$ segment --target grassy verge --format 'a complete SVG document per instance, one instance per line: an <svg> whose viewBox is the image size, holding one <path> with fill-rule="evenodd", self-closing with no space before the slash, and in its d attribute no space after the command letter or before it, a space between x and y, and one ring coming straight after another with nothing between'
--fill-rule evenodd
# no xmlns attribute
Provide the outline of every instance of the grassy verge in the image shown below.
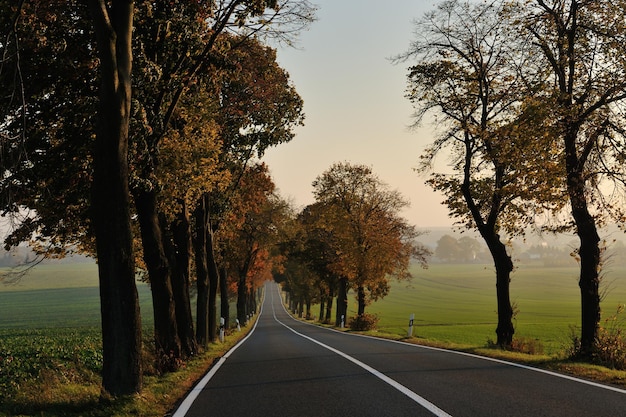
<svg viewBox="0 0 626 417"><path fill-rule="evenodd" d="M535 367L588 380L616 386L625 389L626 385L626 371L618 370L592 364L573 361L562 355L530 354L522 352L506 350L491 346L479 346L445 342L414 337L403 337L378 331L359 332L374 337L379 337L432 347L458 351Z"/></svg>

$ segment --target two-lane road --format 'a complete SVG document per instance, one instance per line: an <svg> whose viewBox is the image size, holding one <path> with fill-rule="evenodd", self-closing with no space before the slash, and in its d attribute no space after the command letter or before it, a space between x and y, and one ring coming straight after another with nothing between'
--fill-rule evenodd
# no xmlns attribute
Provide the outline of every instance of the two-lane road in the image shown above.
<svg viewBox="0 0 626 417"><path fill-rule="evenodd" d="M264 303L256 327L247 339L226 355L192 391L175 413L175 417L226 416L458 416L494 417L537 416L594 416L613 417L626 416L626 391L591 383L530 368L459 353L342 333L318 327L292 319L283 308L277 285L267 283Z"/></svg>

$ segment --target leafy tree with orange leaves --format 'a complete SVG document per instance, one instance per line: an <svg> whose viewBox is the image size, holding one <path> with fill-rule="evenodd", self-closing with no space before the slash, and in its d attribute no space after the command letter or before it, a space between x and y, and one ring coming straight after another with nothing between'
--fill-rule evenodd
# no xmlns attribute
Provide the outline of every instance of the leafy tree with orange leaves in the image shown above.
<svg viewBox="0 0 626 417"><path fill-rule="evenodd" d="M231 208L228 213L227 221L223 225L222 236L224 247L224 261L230 274L237 279L237 318L241 324L246 323L248 315L252 312L253 305L250 298L260 284L259 279L266 276L267 271L272 268L272 260L271 255L280 235L281 226L289 217L289 206L275 194L275 186L264 164L257 164L247 168L243 175L239 186L231 201Z"/></svg>
<svg viewBox="0 0 626 417"><path fill-rule="evenodd" d="M275 49L260 44L257 40L238 37L224 37L231 43L237 43L238 47L223 54L221 63L225 68L213 85L215 97L219 97L215 111L215 119L220 129L220 141L221 145L217 166L229 180L223 186L211 188L203 197L203 203L195 214L197 221L206 223L204 236L199 228L195 236L200 247L205 245L205 249L196 248L196 253L205 252L207 267L206 279L198 279L198 305L197 316L199 320L197 333L199 339L212 340L216 337L216 283L220 280L220 292L227 293L226 278L218 273L219 254L224 251L219 248L219 231L230 205L230 200L240 185L240 180L251 159L262 156L266 149L289 141L294 137L293 129L304 122L303 103L291 82L288 73L277 64ZM228 320L229 313L228 296L221 296L221 316ZM207 299L208 309L201 301ZM206 317L206 325L199 322Z"/></svg>
<svg viewBox="0 0 626 417"><path fill-rule="evenodd" d="M353 288L357 291L358 316L364 316L366 304L386 296L389 290L389 276L399 279L410 279L409 266L414 259L425 267L429 251L415 242L415 238L421 234L398 214L408 204L397 191L389 189L367 166L344 163L336 163L313 181L315 200L323 205L322 223L333 233L336 245L335 250L339 255L330 267L338 276L345 277Z"/></svg>

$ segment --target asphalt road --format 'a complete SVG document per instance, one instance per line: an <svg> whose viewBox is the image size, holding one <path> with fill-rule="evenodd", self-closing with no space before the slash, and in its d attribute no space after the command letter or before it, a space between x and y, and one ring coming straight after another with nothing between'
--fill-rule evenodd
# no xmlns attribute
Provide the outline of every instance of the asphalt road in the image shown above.
<svg viewBox="0 0 626 417"><path fill-rule="evenodd" d="M247 417L258 416L377 416L437 416L514 417L518 416L609 417L626 416L626 391L509 363L460 353L353 335L321 328L292 319L283 308L276 283L267 283L264 303L256 327L250 335L223 358L192 391L175 413L174 417L227 416Z"/></svg>

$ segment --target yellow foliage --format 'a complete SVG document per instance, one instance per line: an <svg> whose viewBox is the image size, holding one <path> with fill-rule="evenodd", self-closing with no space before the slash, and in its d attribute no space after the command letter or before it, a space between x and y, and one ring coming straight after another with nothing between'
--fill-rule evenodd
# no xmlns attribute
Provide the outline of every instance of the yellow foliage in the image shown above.
<svg viewBox="0 0 626 417"><path fill-rule="evenodd" d="M172 215L180 209L182 201L186 203L187 207L193 207L203 194L214 189L221 189L228 183L230 175L227 171L221 170L218 160L221 149L221 143L218 126L215 122L208 120L201 114L184 114L180 116L183 120L184 126L178 129L173 129L162 139L160 150L160 163L156 172L162 191L162 211L168 215Z"/></svg>

